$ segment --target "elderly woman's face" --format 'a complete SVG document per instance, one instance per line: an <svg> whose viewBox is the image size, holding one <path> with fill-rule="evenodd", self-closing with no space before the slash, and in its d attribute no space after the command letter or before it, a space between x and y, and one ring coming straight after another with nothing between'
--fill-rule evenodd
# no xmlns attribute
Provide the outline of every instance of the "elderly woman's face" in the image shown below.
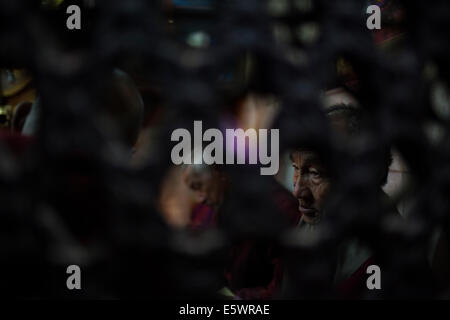
<svg viewBox="0 0 450 320"><path fill-rule="evenodd" d="M296 151L291 154L292 163L294 170L293 181L294 187L293 194L298 200L299 205L298 209L302 215L304 222L311 224L315 224L319 222L322 216L323 205L330 188L330 183L325 170L315 153L307 151Z"/></svg>
<svg viewBox="0 0 450 320"><path fill-rule="evenodd" d="M323 209L326 198L330 189L330 181L326 169L318 157L314 152L303 150L299 150L291 153L292 164L294 168L293 181L294 186L293 195L298 199L299 205L299 210L305 222L311 224L315 224L319 222L323 215ZM325 93L324 100L324 107L328 108L335 105L357 105L357 101L348 92L341 88L336 88ZM337 134L347 134L347 124L345 118L338 116L333 116L329 119L332 130Z"/></svg>

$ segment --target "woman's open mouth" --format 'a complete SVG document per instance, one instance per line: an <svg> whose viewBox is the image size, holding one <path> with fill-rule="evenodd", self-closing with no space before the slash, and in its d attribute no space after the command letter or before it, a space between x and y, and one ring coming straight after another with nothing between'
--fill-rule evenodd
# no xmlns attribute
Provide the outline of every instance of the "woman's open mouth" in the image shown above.
<svg viewBox="0 0 450 320"><path fill-rule="evenodd" d="M299 211L302 215L302 217L303 221L309 224L314 224L318 223L320 219L319 212L317 209L311 208L306 208L299 205Z"/></svg>
<svg viewBox="0 0 450 320"><path fill-rule="evenodd" d="M299 210L302 215L310 217L314 217L316 216L318 211L316 209L312 208L306 208L299 205Z"/></svg>

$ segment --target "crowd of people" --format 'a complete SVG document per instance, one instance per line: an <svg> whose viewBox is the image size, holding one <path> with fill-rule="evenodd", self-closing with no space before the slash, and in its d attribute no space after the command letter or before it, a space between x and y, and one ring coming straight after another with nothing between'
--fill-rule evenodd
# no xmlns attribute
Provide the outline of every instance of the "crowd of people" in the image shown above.
<svg viewBox="0 0 450 320"><path fill-rule="evenodd" d="M445 224L432 238L420 234L421 226L412 225L406 213L398 211L398 201L386 189L394 159L393 146L380 144L371 149L370 118L357 84L340 70L333 74L331 83L317 92L326 140L318 141L306 136L292 138L295 144L281 150L279 172L273 176L260 176L258 165L237 166L224 164L189 164L158 166L152 165L170 157L170 141L161 140L170 109L158 95L177 95L171 92L162 93L139 83L135 74L114 68L105 72L93 95L75 90L68 95L72 103L56 101L35 82L26 85L35 87L36 97L17 105L8 124L0 129L0 179L4 206L0 216L0 235L4 243L0 251L0 266L6 289L1 293L24 298L88 298L157 297L170 298L213 297L217 299L258 300L304 298L450 297L450 248ZM296 131L278 126L277 119L283 109L283 98L248 87L216 114L220 129L279 129L282 136ZM82 290L69 290L66 286L68 265L78 265L82 271ZM381 289L368 286L370 265L381 269ZM410 291L404 279L414 279L414 291ZM409 274L402 274L402 267L409 264ZM63 135L65 127L76 136ZM192 92L205 92L192 85ZM196 100L188 95L186 105ZM296 115L292 115L292 125L296 126ZM402 257L393 255L403 250ZM54 111L64 109L67 113Z"/></svg>
<svg viewBox="0 0 450 320"><path fill-rule="evenodd" d="M314 248L314 242L324 234L336 217L331 210L328 202L338 190L334 184L340 173L330 166L330 158L314 146L305 143L287 151L284 167L276 177L266 176L271 188L260 194L266 197L271 196L286 224L286 233L294 233L303 243ZM179 165L172 164L165 173L160 184L150 197L158 215L153 223L164 229L194 235L221 229L226 218L222 206L233 197L233 185L224 165L189 164ZM114 222L101 190L103 182L98 173L75 163L87 161L77 152L66 156L65 164L77 170L64 169L65 181L52 195L55 199L47 199L52 209L39 217L42 228L56 229L51 232L67 233L67 241L61 249L81 266L90 259L83 256L80 246L91 252L97 244L98 237L105 237L103 228ZM279 242L246 238L240 238L227 245L222 254L218 268L221 274L212 289L218 298L249 299L281 299L295 296L296 275L301 270L292 270L288 256ZM152 156L150 151L155 141L149 133L156 128L155 122L144 118L144 102L133 80L125 72L115 70L100 97L103 110L96 122L113 148L121 147L114 153L130 171L137 170ZM370 240L356 234L342 238L332 251L326 251L330 269L322 274L327 294L336 297L362 298L369 294L367 268L372 265L383 267L384 259L379 259ZM356 146L361 143L364 132L363 109L352 91L343 84L323 90L323 111L330 129L333 147L338 150ZM275 98L248 93L241 101L233 116L235 125L244 128L270 128L279 110ZM372 174L378 187L373 190L373 198L384 205L375 218L381 221L387 217L394 223L403 219L382 188L387 182L392 159L391 149L388 145L385 150L379 150L381 163ZM45 115L39 96L24 117L21 131L6 135L1 141L13 146L10 150L17 154L17 146L24 145L29 148L38 134ZM425 290L434 290L448 279L448 271L441 267L449 262L445 234L439 237L439 250L423 253L438 256L439 263L422 267ZM163 280L145 282L170 296L172 289L177 287L176 279ZM162 272L171 263L154 257L149 261L141 251L144 266L153 265L148 272ZM126 288L134 290L136 284L127 278ZM98 294L108 296L113 293L103 287ZM359 219L349 214L350 225L358 223ZM51 249L54 256L55 248L39 248L44 251ZM356 169L360 164L352 163ZM443 281L437 285L436 279ZM94 250L107 250L101 247ZM119 178L116 184L122 184ZM108 240L116 242L120 239Z"/></svg>

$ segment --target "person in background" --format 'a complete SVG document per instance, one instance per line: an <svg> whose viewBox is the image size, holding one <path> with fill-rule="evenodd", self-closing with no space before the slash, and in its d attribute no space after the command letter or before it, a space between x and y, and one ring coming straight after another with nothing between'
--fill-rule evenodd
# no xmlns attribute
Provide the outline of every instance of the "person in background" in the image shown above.
<svg viewBox="0 0 450 320"><path fill-rule="evenodd" d="M52 179L46 201L56 211L75 239L87 244L97 237L100 231L104 231L110 220L111 213L110 202L111 184L109 178L99 170L99 163L91 157L81 148L77 148L56 152L56 157L62 157L64 165L51 168ZM111 71L99 88L97 99L99 112L92 114L96 117L93 122L104 137L104 148L97 152L105 152L104 149L115 150L121 150L110 155L119 157L123 168L128 168L132 153L141 127L144 107L141 96L132 79L125 73L117 69ZM43 100L39 96L33 105L32 109L25 122L22 134L32 137L38 135L42 121ZM119 184L114 186L118 193L127 186ZM112 161L116 164L118 159L106 159Z"/></svg>
<svg viewBox="0 0 450 320"><path fill-rule="evenodd" d="M131 151L136 143L142 126L144 114L144 104L140 93L130 76L119 69L115 69L107 79L99 91L98 96L98 101L101 105L101 111L98 115L98 119L99 127L109 140L119 142ZM42 105L39 96L33 104L22 128L22 134L28 136L34 136L38 132L41 121Z"/></svg>
<svg viewBox="0 0 450 320"><path fill-rule="evenodd" d="M202 165L198 165L192 164L172 167L163 181L160 192L159 200L159 207L167 223L173 227L178 228L202 229L215 226L217 215L217 211L222 203L226 186L226 177L216 166Z"/></svg>
<svg viewBox="0 0 450 320"><path fill-rule="evenodd" d="M298 201L298 211L302 215L296 228L305 235L313 235L323 220L327 219L325 206L332 187L332 180L327 167L317 153L308 149L299 148L293 151L290 156L294 170L293 177L293 194ZM334 286L339 296L346 297L358 297L366 286L366 269L374 260L373 254L370 249L356 238L344 242L339 247L337 257L336 271L334 277ZM342 86L331 90L326 91L324 100L325 110L332 130L335 143L342 143L358 135L361 130L361 112L354 96ZM378 174L379 180L379 198L384 200L388 196L383 192L382 187L386 182L389 168L393 158L388 147L383 154L384 166ZM282 291L289 287L289 276L283 278Z"/></svg>
<svg viewBox="0 0 450 320"><path fill-rule="evenodd" d="M241 300L267 300L272 298L281 281L282 275L282 267L279 248L277 244L272 242L261 243L253 239L241 239L231 246L225 270L226 286L223 291L234 299ZM247 129L251 128L256 130L263 129L270 129L281 108L280 100L276 96L255 92L248 92L239 101L229 122L228 127ZM281 219L285 221L287 226L295 227L301 217L297 211L295 199L285 186L280 183L280 179L271 176L267 177L270 187L268 196L272 198L277 209L282 215Z"/></svg>

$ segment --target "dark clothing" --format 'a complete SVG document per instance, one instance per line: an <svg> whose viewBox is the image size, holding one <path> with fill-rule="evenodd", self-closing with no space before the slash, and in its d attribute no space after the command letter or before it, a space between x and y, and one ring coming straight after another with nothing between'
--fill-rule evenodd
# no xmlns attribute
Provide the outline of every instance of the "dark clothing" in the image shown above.
<svg viewBox="0 0 450 320"><path fill-rule="evenodd" d="M241 299L249 300L256 299L271 299L281 283L282 275L282 267L279 246L273 243L261 243L251 240L247 240L233 246L230 255L230 263L225 270L225 274L230 290ZM298 202L289 191L275 181L274 180L272 193L276 204L285 217L289 226L294 227L299 221L301 216L298 210Z"/></svg>

